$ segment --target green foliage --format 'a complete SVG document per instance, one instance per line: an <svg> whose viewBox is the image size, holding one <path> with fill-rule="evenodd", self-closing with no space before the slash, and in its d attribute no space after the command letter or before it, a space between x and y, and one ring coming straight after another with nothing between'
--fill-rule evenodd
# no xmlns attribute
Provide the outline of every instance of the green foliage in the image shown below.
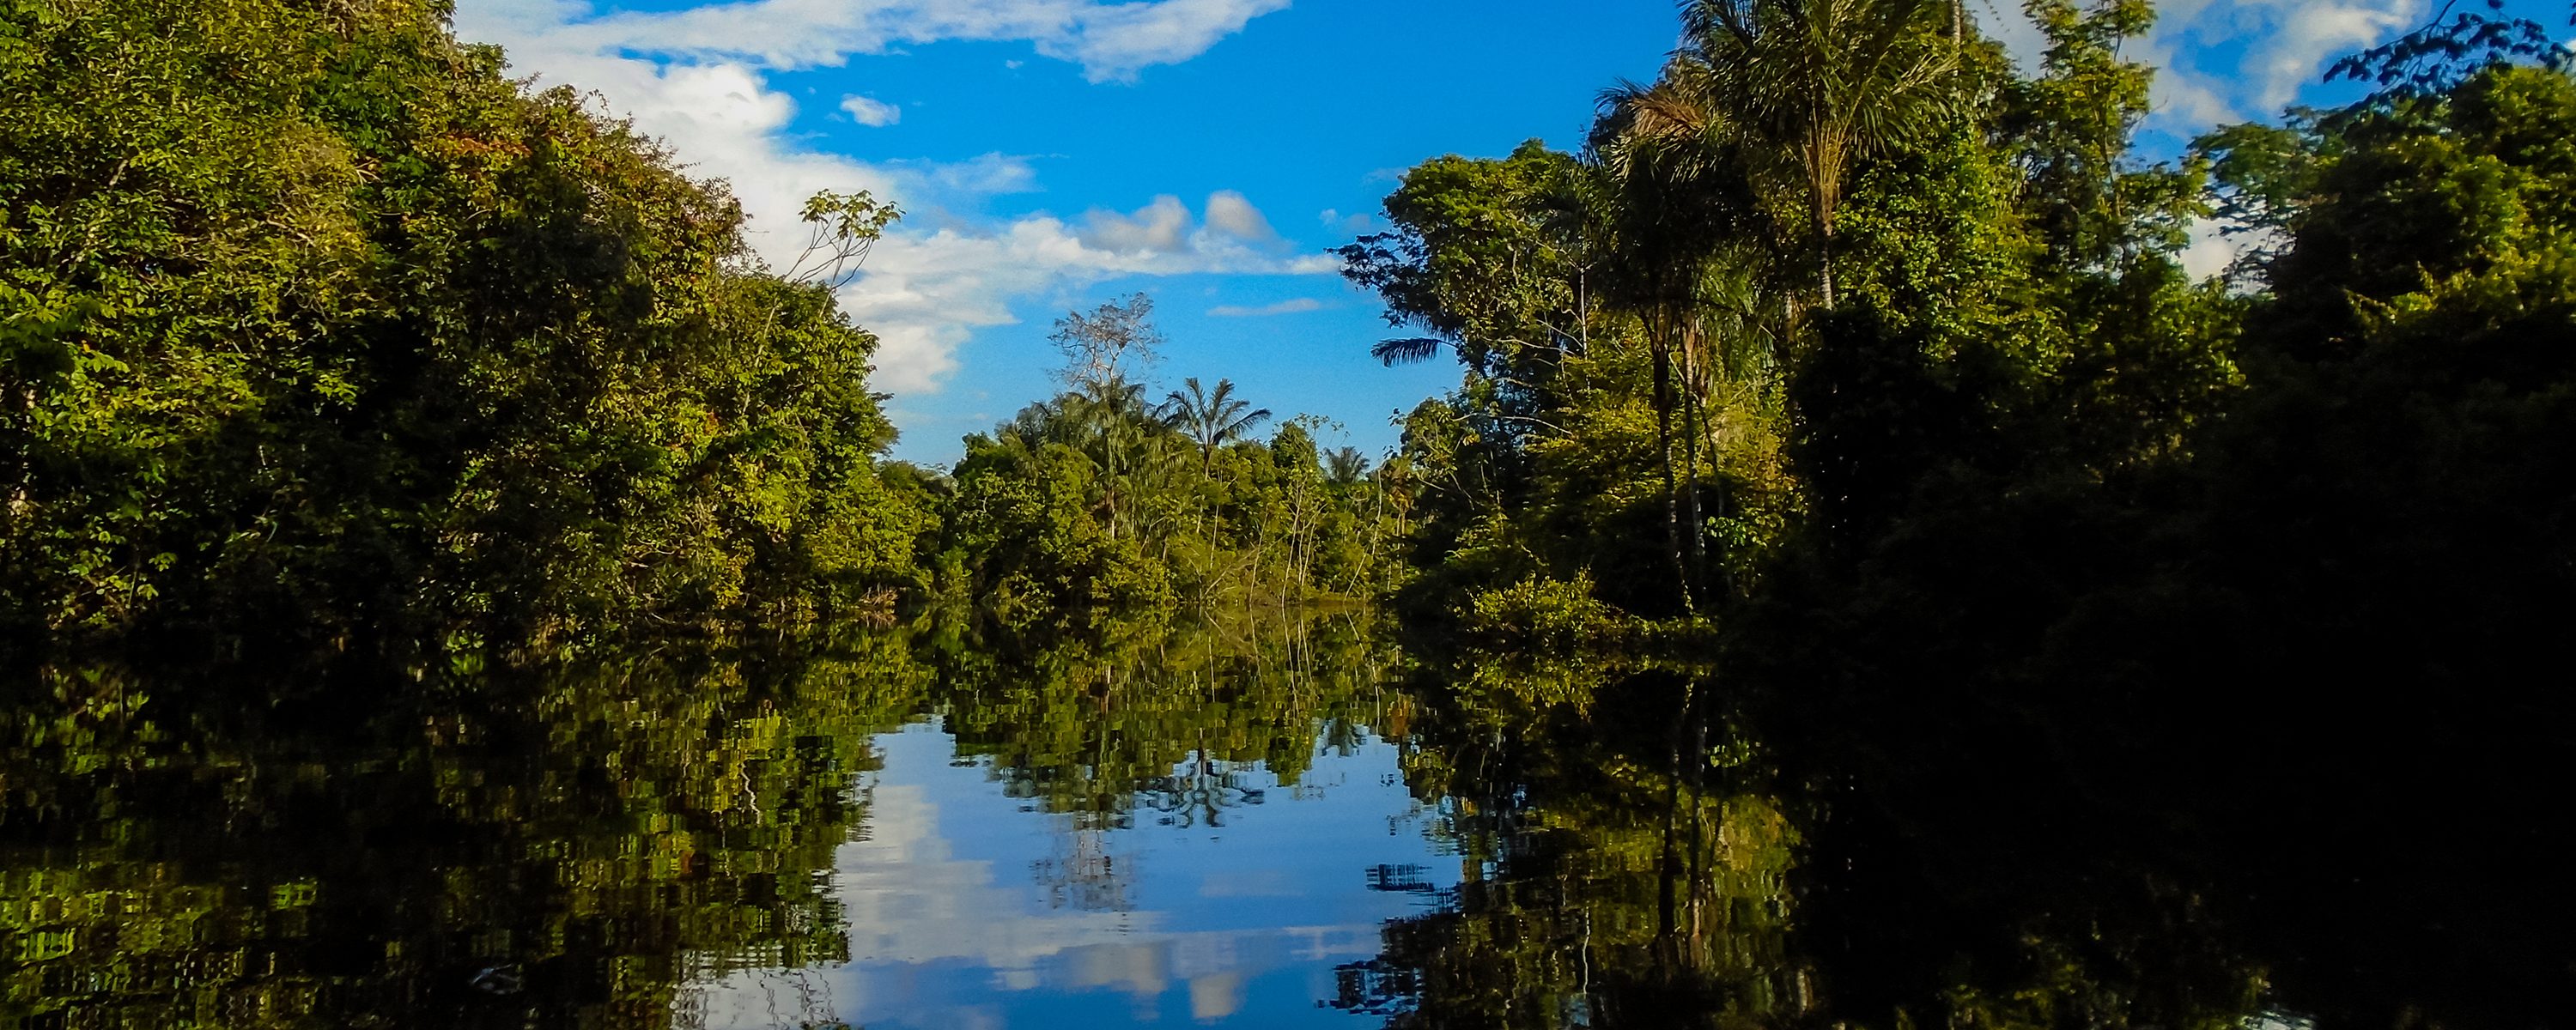
<svg viewBox="0 0 2576 1030"><path fill-rule="evenodd" d="M1253 766L1293 787L1325 748L1347 751L1402 714L1380 692L1367 622L1344 615L1205 623L1174 634L1130 624L1105 641L1077 634L1001 648L959 632L797 638L746 649L680 644L496 671L428 670L314 690L264 677L151 676L119 668L48 669L1 692L0 1018L75 1028L493 1027L568 1026L646 1030L700 1025L710 989L742 974L810 986L853 960L839 853L870 829L879 736L935 717L1017 797L1028 798L1076 847L1138 820L1218 826L1262 801ZM1034 871L1061 900L1094 905L1119 895L1132 871L1068 863ZM780 1018L805 1026L835 1026L832 992L781 992Z"/></svg>
<svg viewBox="0 0 2576 1030"><path fill-rule="evenodd" d="M368 700L311 721L276 682L169 681L116 670L49 673L9 698L5 775L13 787L0 805L14 831L0 853L0 938L9 950L0 1005L14 1019L78 1027L517 1026L667 1027L685 985L741 970L848 960L841 904L818 876L867 813L848 780L875 766L869 740L922 706L929 674L898 641L856 640L837 647L721 657L702 652L588 661L584 669L443 675L334 693Z"/></svg>
<svg viewBox="0 0 2576 1030"><path fill-rule="evenodd" d="M130 0L69 10L45 0L0 13L0 90L12 98L0 120L0 531L0 616L23 631L73 635L192 623L341 639L358 628L492 627L508 637L689 622L728 612L783 617L870 603L915 581L910 546L924 519L874 468L892 433L863 381L876 342L833 310L827 283L768 274L742 249L740 210L718 188L686 179L660 149L562 90L532 95L503 74L499 52L455 44L438 5ZM816 198L817 263L840 276L896 214L862 196Z"/></svg>
<svg viewBox="0 0 2576 1030"><path fill-rule="evenodd" d="M1501 845L1455 908L1391 933L1388 960L1355 971L1348 1003L1417 1025L1602 1025L1652 1012L1661 1025L2242 1026L2276 990L2338 1000L2319 1022L2505 1023L2523 1017L2498 999L2562 975L2529 900L2543 873L2475 887L2422 887L2415 861L2366 857L2384 805L2420 813L2442 854L2532 855L2529 814L2489 791L2502 756L2563 752L2567 700L2530 684L2576 601L2576 450L2576 81L2564 70L2408 43L2450 67L2344 109L2211 133L2180 162L2145 164L2131 146L2151 96L2148 69L2122 56L2153 16L2149 4L2032 2L2045 60L2024 74L1992 43L1913 13L1888 52L1942 71L1904 127L1821 179L1801 128L1685 56L1659 81L1612 91L1589 150L1555 186L1508 174L1533 162L1429 161L1388 202L1400 244L1353 252L1354 278L1468 358L1461 388L1404 419L1411 619L1508 642L1497 673L1440 666L1418 723L1449 742L1416 758L1418 780L1500 827L1590 818L1600 829L1566 846ZM1816 970L1863 971L1815 1003L1795 965L1742 963L1779 938L1709 940L1666 920L1645 976L1607 972L1649 869L1669 907L1709 887L1688 854L1694 735L1762 725L1784 784L1833 785L1791 818L1873 860L1919 855L1926 867L1797 899L1807 932L1852 942L1815 953ZM1673 690L1605 674L1581 627L1695 611L1714 617L1621 634L1716 661L1725 674ZM1529 358L1462 337L1572 296L1597 296L1568 347ZM2133 869L2177 832L2211 855L2275 841L2207 894ZM2254 921L2332 930L2259 961L2220 941L2219 897ZM2247 251L2223 281L2195 281L2180 265L2195 220L2216 216ZM1776 4L1782 26L1859 14L1874 5ZM1657 863L1618 867L1639 826L1658 821ZM1701 11L1726 47L1755 47L1760 32ZM1512 267L1528 279L1452 284L1449 268ZM2034 860L2046 882L1997 882L1980 869ZM2449 988L2472 968L2519 985ZM1829 221L1814 209L1820 183L1840 186ZM2172 874L2189 884L2235 855ZM2092 897L2072 920L2058 898Z"/></svg>
<svg viewBox="0 0 2576 1030"><path fill-rule="evenodd" d="M1312 434L1323 424L1310 416L1290 419L1266 442L1247 435L1271 414L1236 396L1230 380L1208 389L1193 377L1155 408L1129 372L1160 338L1140 295L1058 323L1067 354L1066 393L1030 406L992 433L968 437L966 455L952 474L939 550L947 595L971 603L1011 628L1084 622L1098 627L1146 613L1165 618L1177 605L1279 604L1372 594L1381 586L1393 519L1387 486L1355 451L1320 454Z"/></svg>
<svg viewBox="0 0 2576 1030"><path fill-rule="evenodd" d="M1581 645L1602 643L1614 632L1616 623L1610 608L1594 597L1594 586L1585 575L1570 581L1530 579L1498 589L1480 591L1472 595L1463 625L1471 632L1487 638L1543 650L1562 650Z"/></svg>

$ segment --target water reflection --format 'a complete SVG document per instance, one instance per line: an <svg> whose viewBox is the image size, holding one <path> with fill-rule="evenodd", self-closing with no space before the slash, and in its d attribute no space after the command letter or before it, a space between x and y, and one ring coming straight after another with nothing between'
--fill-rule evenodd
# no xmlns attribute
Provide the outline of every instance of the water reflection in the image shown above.
<svg viewBox="0 0 2576 1030"><path fill-rule="evenodd" d="M858 1017L886 1025L954 1025L959 1013L1012 1014L988 994L1018 992L1049 1026L1092 1012L1115 1024L1147 1011L1215 1021L1248 1010L1318 1011L1334 963L1372 952L1378 922L1418 909L1417 899L1365 890L1370 865L1437 861L1385 744L1368 735L1387 707L1353 624L1201 629L1110 644L1093 639L1002 649L959 638L883 636L726 652L694 647L534 671L418 670L406 677L146 677L107 669L53 670L7 686L0 758L0 1025L60 1027L835 1025Z"/></svg>
<svg viewBox="0 0 2576 1030"><path fill-rule="evenodd" d="M837 854L838 892L851 927L850 964L819 971L846 1020L871 1027L1076 1026L1188 1020L1207 1024L1366 1026L1317 1003L1332 996L1334 967L1376 953L1381 923L1426 911L1418 895L1364 889L1367 870L1386 865L1442 866L1413 798L1395 778L1397 749L1362 734L1346 745L1320 747L1293 781L1263 769L1230 769L1230 781L1277 799L1216 826L1186 820L1137 818L1111 828L1079 813L1048 813L1004 789L1014 775L985 761L956 761L956 743L934 723L878 739L884 766L863 779L869 815L866 837ZM769 1027L779 984L760 976L736 976L709 994L705 1012L713 1027Z"/></svg>
<svg viewBox="0 0 2576 1030"><path fill-rule="evenodd" d="M2113 736L2084 751L2033 744L2029 726L1918 710L1899 720L1734 690L1717 670L1599 657L1551 661L1386 651L1355 620L1326 619L1000 645L929 631L726 651L694 646L538 671L425 670L405 677L223 680L60 669L9 685L0 726L0 1028L581 1027L611 1028L1243 1026L1872 1028L2544 1028L2568 1025L2551 1001L2576 989L2565 882L2553 865L2567 822L2555 808L2362 770L2327 776L2216 776L2184 756L2144 765Z"/></svg>
<svg viewBox="0 0 2576 1030"><path fill-rule="evenodd" d="M277 684L153 681L107 672L50 673L18 686L0 755L0 930L7 934L6 1013L22 1026L89 1027L666 1025L685 982L756 966L796 966L841 958L846 945L840 908L816 873L865 816L846 782L873 764L866 735L915 707L925 678L898 650L878 648L784 661L639 658L525 682L507 676L424 680L271 707Z"/></svg>
<svg viewBox="0 0 2576 1030"><path fill-rule="evenodd" d="M2287 775L2241 751L2232 767L2209 768L2218 753L2154 749L2246 732L2221 720L2206 735L2133 736L2082 708L2006 721L1981 708L1880 718L1819 699L1728 689L1719 669L1606 665L1449 655L1406 672L1415 709L1405 766L1418 792L1440 798L1466 874L1443 908L1389 925L1381 955L1342 967L1336 1006L1402 1027L2017 1028L2545 1028L2571 1025L2562 1001L2576 986L2570 883L2536 864L2569 830L2557 785L2514 795L2469 793L2494 769L2552 764L2544 755L2455 767L2386 758L2382 738L2311 736L2296 745L2322 763ZM2050 745L2086 734L2097 744L2084 752Z"/></svg>

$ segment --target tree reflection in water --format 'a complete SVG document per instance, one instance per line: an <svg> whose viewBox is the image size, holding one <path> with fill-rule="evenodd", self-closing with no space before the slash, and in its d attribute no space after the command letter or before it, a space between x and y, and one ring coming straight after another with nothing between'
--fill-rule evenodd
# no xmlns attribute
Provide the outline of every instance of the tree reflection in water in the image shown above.
<svg viewBox="0 0 2576 1030"><path fill-rule="evenodd" d="M417 681L343 683L274 704L278 683L151 680L113 671L50 672L20 685L1 747L0 924L15 951L4 986L7 1011L28 1026L170 1028L290 1026L666 1026L682 1005L682 984L742 969L805 967L845 955L839 912L817 877L865 813L847 784L871 763L867 739L917 706L928 676L900 647L863 639L818 653L653 656L537 675L425 675Z"/></svg>
<svg viewBox="0 0 2576 1030"><path fill-rule="evenodd" d="M318 679L301 687L60 669L22 681L6 701L0 776L0 1026L89 1028L833 1025L856 1010L831 971L851 961L852 931L887 953L913 954L835 893L836 850L869 834L879 733L931 719L955 737L938 752L1054 829L1015 885L1066 914L1098 915L1129 948L1065 953L1071 991L1187 982L1193 1019L1288 1020L1259 979L1304 960L1340 969L1310 997L1346 1023L1412 1027L2015 1028L2542 1028L2568 1025L2548 1000L2570 977L2565 885L2538 871L2567 830L2544 790L2487 798L2460 788L2471 777L2525 784L2550 755L2508 756L2446 778L2420 761L2335 776L2288 776L2257 760L2221 776L2198 753L2151 760L2059 712L2039 732L1916 708L1908 719L1817 719L1836 707L1737 689L1717 670L1610 656L1507 659L1376 648L1362 619L1331 617L1009 643L928 631L726 652L692 647L534 672L447 671L387 680ZM1373 733L1397 744L1401 776L1454 870L1353 855L1345 891L1421 900L1381 929L1375 958L1344 963L1349 942L1291 945L1298 927L1218 921L1210 931L1126 937L1140 895L1212 889L1141 860L1135 833L1191 830L1203 863L1334 780L1307 776L1321 753L1350 753ZM2352 760L2379 741L2297 744L2305 761ZM756 1011L711 1014L704 991L743 986ZM933 945L921 962L971 959Z"/></svg>
<svg viewBox="0 0 2576 1030"><path fill-rule="evenodd" d="M887 635L730 651L698 646L516 673L460 668L384 679L342 676L290 688L256 676L147 677L115 669L48 669L14 683L0 715L0 1025L62 1028L690 1026L705 1015L696 988L737 976L761 982L775 1026L835 1026L835 1001L815 969L849 960L844 914L829 885L837 847L865 832L872 736L934 715L958 730L962 761L988 755L1007 790L1066 825L1062 854L1035 871L1067 907L1122 911L1132 873L1106 834L1141 811L1213 823L1228 809L1262 800L1234 771L1257 763L1292 784L1320 742L1355 743L1368 667L1356 624L1347 619L1156 633L1107 644L1094 637L997 646L955 637Z"/></svg>
<svg viewBox="0 0 2576 1030"><path fill-rule="evenodd" d="M2564 814L2519 808L2527 822L2503 828L2476 813L2515 812L2523 802L2463 802L2457 791L2479 768L2424 783L2430 763L2374 764L2372 738L2301 743L2332 775L2276 776L2256 762L2230 776L2180 775L2211 755L2140 756L2138 744L2069 754L1961 717L1819 725L1782 714L1824 707L1726 688L1718 669L1450 655L1417 659L1406 675L1415 708L1405 769L1416 792L1438 799L1466 859L1465 880L1437 911L1389 925L1380 957L1341 968L1335 1006L1401 1027L2029 1028L2514 1028L2570 1026L2556 999L2576 983L2576 946L2540 928L2567 925L2569 885L2532 872L2524 845L2566 838ZM2047 732L2074 737L2107 713L2068 711ZM2387 819L2348 818L2351 791L2389 806ZM2448 828L2448 835L2408 835L2394 819ZM2518 895L2523 908L2481 906L2478 894Z"/></svg>

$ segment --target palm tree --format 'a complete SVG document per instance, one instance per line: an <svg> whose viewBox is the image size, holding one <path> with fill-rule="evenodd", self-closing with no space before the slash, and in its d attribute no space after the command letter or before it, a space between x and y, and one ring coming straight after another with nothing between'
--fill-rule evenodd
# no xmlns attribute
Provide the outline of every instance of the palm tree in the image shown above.
<svg viewBox="0 0 2576 1030"><path fill-rule="evenodd" d="M1855 164L1913 136L1952 100L1947 80L1966 30L1960 0L1690 0L1684 10L1684 45L1673 55L1651 97L1640 97L1630 132L1682 142L1726 139L1756 178L1777 182L1799 195L1817 256L1822 307L1837 306L1831 254L1837 214Z"/></svg>
<svg viewBox="0 0 2576 1030"><path fill-rule="evenodd" d="M1184 389L1171 391L1158 413L1167 424L1198 442L1202 449L1202 474L1211 471L1214 451L1226 443L1241 439L1254 427L1273 416L1267 408L1253 409L1249 402L1236 398L1231 380L1220 378L1213 390L1204 390L1199 380L1192 376L1184 380Z"/></svg>
<svg viewBox="0 0 2576 1030"><path fill-rule="evenodd" d="M1625 86L1604 96L1604 116L1596 127L1587 163L1592 173L1581 181L1594 232L1606 257L1600 270L1603 303L1640 320L1652 364L1652 395L1663 480L1668 549L1686 612L1694 609L1692 575L1684 561L1683 502L1674 459L1673 415L1682 394L1696 395L1691 374L1700 345L1697 281L1722 237L1707 216L1716 210L1710 189L1731 167L1695 143L1636 131L1639 121L1651 118L1649 105L1681 101L1660 83L1654 87ZM1688 534L1696 552L1700 533ZM1695 510L1689 524L1699 525Z"/></svg>
<svg viewBox="0 0 2576 1030"><path fill-rule="evenodd" d="M1666 490L1668 543L1689 609L1693 576L1683 560L1682 506L1688 503L1691 558L1705 563L1698 481L1700 425L1710 374L1734 371L1752 339L1784 335L1759 331L1752 268L1729 249L1767 233L1791 249L1813 240L1822 308L1836 306L1831 243L1844 188L1856 162L1907 138L1948 100L1943 82L1966 32L1957 0L1691 0L1684 8L1685 41L1653 85L1625 84L1606 93L1590 145L1589 204L1612 261L1605 271L1605 301L1639 318L1654 362L1654 396ZM1765 196L1794 195L1804 228L1790 232L1766 215ZM1683 411L1689 490L1676 483L1671 422L1676 406ZM1734 322L1735 339L1712 355L1708 346L1712 316ZM1951 47L1933 43L1945 29L1953 38Z"/></svg>
<svg viewBox="0 0 2576 1030"><path fill-rule="evenodd" d="M1324 454L1328 481L1336 487L1348 487L1357 483L1367 474L1370 463L1368 458L1356 448L1345 446Z"/></svg>

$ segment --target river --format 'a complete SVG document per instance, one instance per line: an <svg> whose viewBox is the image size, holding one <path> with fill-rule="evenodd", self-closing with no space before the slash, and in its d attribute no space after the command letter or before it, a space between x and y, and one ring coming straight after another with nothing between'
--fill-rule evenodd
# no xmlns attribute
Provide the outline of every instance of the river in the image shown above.
<svg viewBox="0 0 2576 1030"><path fill-rule="evenodd" d="M0 772L0 1025L35 1028L446 1027L754 1028L1405 1027L2540 1027L2566 1025L2542 999L2569 976L2561 887L2525 868L2398 842L2332 876L2317 862L2341 840L2243 839L2227 812L2074 805L2063 790L2013 787L2011 768L1771 729L1708 671L1647 661L1407 656L1353 615L1028 641L893 632L747 646L679 645L494 670L466 661L394 672L274 668L195 676L108 667L42 669L11 682ZM2209 839L2243 841L2242 861L2213 859Z"/></svg>

